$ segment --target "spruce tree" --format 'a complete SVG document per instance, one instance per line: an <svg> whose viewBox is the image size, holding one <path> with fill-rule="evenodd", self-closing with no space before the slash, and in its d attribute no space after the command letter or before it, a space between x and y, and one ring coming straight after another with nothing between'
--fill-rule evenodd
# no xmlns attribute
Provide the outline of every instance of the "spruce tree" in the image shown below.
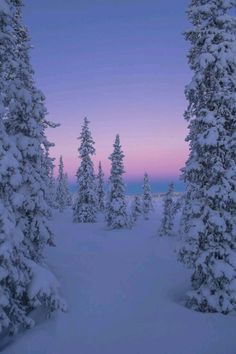
<svg viewBox="0 0 236 354"><path fill-rule="evenodd" d="M45 281L39 274L50 274L43 261L43 253L45 244L52 244L52 234L48 222L51 213L47 200L49 180L46 164L50 162L47 155L48 143L45 134L45 129L49 124L45 119L46 110L44 106L44 100L43 96L34 84L33 73L29 59L29 52L30 46L27 32L22 24L21 13L23 3L19 0L7 0L3 8L8 10L3 12L0 7L1 24L0 65L1 107L1 156L7 155L8 165L7 172L3 180L4 158L1 162L0 176L2 192L0 196L0 203L4 210L1 214L5 220L1 220L1 252L9 245L9 253L5 250L8 260L1 259L5 267L9 267L7 277L3 276L0 286L5 287L4 293L8 296L9 304L3 296L0 301L1 311L3 315L5 305L8 312L8 328L14 333L20 323L27 326L33 323L27 316L31 310L45 304L50 312L64 305L58 294L55 280L51 274L52 283L45 289ZM12 148L14 152L12 159L8 153Z"/></svg>
<svg viewBox="0 0 236 354"><path fill-rule="evenodd" d="M135 196L133 201L131 205L131 223L135 223L142 214L143 211L142 206L141 198L139 196Z"/></svg>
<svg viewBox="0 0 236 354"><path fill-rule="evenodd" d="M60 156L59 165L59 169L58 173L57 182L56 199L58 208L60 212L64 212L63 211L70 203L70 198L69 194L67 176L64 172L64 166L62 156Z"/></svg>
<svg viewBox="0 0 236 354"><path fill-rule="evenodd" d="M190 66L194 73L192 81L186 88L186 96L189 102L185 117L189 123L189 132L187 140L190 144L190 154L183 171L183 177L186 184L186 192L185 205L183 213L184 217L185 242L180 251L180 257L183 262L194 267L191 279L192 289L187 296L187 305L194 309L205 312L216 312L227 313L236 309L236 294L235 290L236 278L236 179L236 59L235 51L236 35L236 18L231 10L235 10L235 1L227 0L192 0L188 10L188 16L193 28L186 33L186 39L190 41L191 45L188 58Z"/></svg>
<svg viewBox="0 0 236 354"><path fill-rule="evenodd" d="M93 162L91 158L95 153L94 142L92 138L91 133L89 127L89 122L87 118L84 118L82 129L79 139L81 142L79 149L78 149L81 162L80 166L77 172L77 181L78 187L73 208L73 218L74 222L81 223L94 223L96 220L97 206L96 185Z"/></svg>
<svg viewBox="0 0 236 354"><path fill-rule="evenodd" d="M125 196L125 185L123 179L124 170L124 166L123 162L124 154L121 147L119 134L117 135L113 146L114 148L113 152L109 158L111 161L111 171L109 179L109 186L108 199L106 207L106 219L108 227L115 229L123 228L128 226L127 208Z"/></svg>
<svg viewBox="0 0 236 354"><path fill-rule="evenodd" d="M152 196L151 189L149 181L149 177L147 173L145 172L144 176L143 193L142 199L143 213L145 220L148 220L151 212L152 212L154 208L153 209Z"/></svg>
<svg viewBox="0 0 236 354"><path fill-rule="evenodd" d="M186 198L186 193L183 194L183 195L181 211L180 215L179 234L181 239L185 239L185 236L187 239L188 229L187 231L189 217L188 214L188 202ZM180 260L185 261L183 262L187 264L185 265L191 266L192 260L190 259L187 261L182 259L182 255L180 255ZM186 248L186 243L185 246Z"/></svg>
<svg viewBox="0 0 236 354"><path fill-rule="evenodd" d="M64 174L65 186L67 198L67 206L71 206L72 204L72 197L70 193L69 182L68 174L66 173Z"/></svg>
<svg viewBox="0 0 236 354"><path fill-rule="evenodd" d="M14 68L16 59L14 42L12 41L13 31L12 27L15 10L10 2L2 2L0 5L0 31L1 35L0 52L0 271L1 275L0 280L0 334L4 329L8 329L12 333L16 332L19 325L29 327L33 325L33 321L27 316L27 305L25 302L25 294L30 283L31 276L30 269L24 261L24 256L22 250L22 241L24 236L19 223L15 214L14 205L20 201L17 190L21 184L22 178L19 167L19 161L21 157L20 151L18 150L14 139L10 139L5 130L4 121L8 115L9 93L9 86L8 76Z"/></svg>
<svg viewBox="0 0 236 354"><path fill-rule="evenodd" d="M58 207L56 199L57 186L56 185L56 180L54 176L54 167L55 169L54 162L55 158L50 158L49 155L49 151L47 151L46 156L47 163L45 165L46 169L46 173L48 176L48 186L49 194L45 197L47 197L47 201L49 205L52 209L57 209Z"/></svg>
<svg viewBox="0 0 236 354"><path fill-rule="evenodd" d="M49 162L49 157L47 156L48 144L49 144L45 135L45 131L49 124L45 119L46 111L43 94L36 87L33 78L33 72L29 58L29 51L30 45L28 35L26 30L22 23L21 15L22 7L22 1L18 0L11 1L15 8L15 15L13 19L13 34L15 41L15 67L9 78L9 102L8 115L5 124L8 134L15 138L17 146L22 155L21 165L20 168L22 172L22 184L21 188L23 200L21 208L18 210L25 237L24 241L27 251L31 258L37 261L42 259L44 246L53 243L53 236L48 224L48 220L50 216L50 209L47 202L46 197L48 193L49 178L46 166Z"/></svg>
<svg viewBox="0 0 236 354"><path fill-rule="evenodd" d="M175 209L174 196L174 184L170 182L167 193L164 195L163 200L163 219L162 217L159 233L160 236L171 236L173 233Z"/></svg>
<svg viewBox="0 0 236 354"><path fill-rule="evenodd" d="M105 207L105 199L104 182L104 174L102 168L101 162L99 162L98 170L97 181L97 201L98 209L100 212L104 211Z"/></svg>
<svg viewBox="0 0 236 354"><path fill-rule="evenodd" d="M4 329L8 329L11 334L15 333L19 325L26 327L31 327L34 322L27 314L28 310L25 300L25 295L31 280L31 271L26 262L22 250L22 241L24 236L22 232L14 211L14 206L17 202L19 197L16 191L21 183L21 175L19 169L19 165L20 153L17 149L13 141L11 141L5 132L2 116L0 122L0 275L0 334ZM0 9L0 22L2 22L2 14ZM1 104L1 113L5 110ZM0 87L2 81L0 78Z"/></svg>
<svg viewBox="0 0 236 354"><path fill-rule="evenodd" d="M182 211L185 200L185 195L186 194L182 193L178 196L177 197L174 203L174 210L175 214L179 212L180 211Z"/></svg>

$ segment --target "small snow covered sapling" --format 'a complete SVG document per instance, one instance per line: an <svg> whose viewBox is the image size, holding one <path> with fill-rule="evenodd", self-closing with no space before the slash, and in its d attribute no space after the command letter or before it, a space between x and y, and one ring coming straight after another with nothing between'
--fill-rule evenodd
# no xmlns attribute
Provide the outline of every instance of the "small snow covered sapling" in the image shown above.
<svg viewBox="0 0 236 354"><path fill-rule="evenodd" d="M152 199L152 194L150 185L149 181L149 177L147 173L145 173L144 176L143 192L142 199L142 206L144 219L147 220L149 219L150 214L154 209Z"/></svg>
<svg viewBox="0 0 236 354"><path fill-rule="evenodd" d="M164 195L163 200L163 219L162 217L159 233L160 236L169 236L173 234L174 219L175 211L174 194L174 184L170 182L167 193Z"/></svg>
<svg viewBox="0 0 236 354"><path fill-rule="evenodd" d="M125 185L123 180L124 168L123 162L124 154L121 148L119 135L117 135L115 141L114 145L114 150L109 158L111 161L111 171L109 181L109 185L108 198L106 208L106 220L107 224L110 228L115 229L123 228L128 226L128 221L127 208L125 194Z"/></svg>
<svg viewBox="0 0 236 354"><path fill-rule="evenodd" d="M104 174L102 168L101 162L99 162L98 170L97 181L97 201L98 209L100 212L104 211L105 207L105 199L104 182Z"/></svg>
<svg viewBox="0 0 236 354"><path fill-rule="evenodd" d="M97 205L96 184L96 180L94 172L94 167L93 162L91 158L95 153L94 143L89 127L89 121L85 116L84 120L81 133L78 139L81 141L80 147L78 149L81 162L77 172L77 191L73 205L73 221L79 223L92 223L96 222Z"/></svg>
<svg viewBox="0 0 236 354"><path fill-rule="evenodd" d="M62 212L70 203L70 198L68 186L68 181L67 176L64 172L64 166L62 156L60 156L59 165L59 170L57 180L57 182L56 199L59 211Z"/></svg>
<svg viewBox="0 0 236 354"><path fill-rule="evenodd" d="M142 214L142 205L141 198L139 196L135 196L133 201L131 205L131 223L133 223L137 221L138 219Z"/></svg>
<svg viewBox="0 0 236 354"><path fill-rule="evenodd" d="M58 205L56 199L56 195L57 189L56 180L54 176L54 159L49 159L48 157L48 161L49 163L47 167L48 168L49 184L48 190L49 192L47 196L47 200L50 207L54 209L58 209ZM49 151L46 152L47 156L49 157Z"/></svg>
<svg viewBox="0 0 236 354"><path fill-rule="evenodd" d="M184 193L179 196L177 196L174 202L174 207L173 205L174 211L175 214L181 211L183 208L185 198L185 194Z"/></svg>
<svg viewBox="0 0 236 354"><path fill-rule="evenodd" d="M67 206L71 206L72 204L72 197L70 191L69 184L69 180L68 175L66 172L64 175L65 186L67 198Z"/></svg>

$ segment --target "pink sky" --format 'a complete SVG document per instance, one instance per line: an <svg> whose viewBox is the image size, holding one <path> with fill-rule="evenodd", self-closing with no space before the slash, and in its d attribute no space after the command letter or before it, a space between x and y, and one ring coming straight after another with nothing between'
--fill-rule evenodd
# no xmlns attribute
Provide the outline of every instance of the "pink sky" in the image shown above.
<svg viewBox="0 0 236 354"><path fill-rule="evenodd" d="M93 160L96 168L100 159L107 177L110 169L110 162L107 158L112 151L115 134L120 133L122 147L125 154L125 166L127 179L141 179L145 170L152 176L150 177L163 179L168 178L178 178L179 174L179 169L183 167L188 153L188 146L184 140L187 133L186 123L181 116L181 108L176 113L176 108L162 111L164 113L155 114L156 109L147 113L144 106L142 110L139 103L139 111L133 108L132 110L127 105L127 114L120 118L118 111L113 112L111 122L109 109L107 107L103 109L101 117L96 116L95 108L90 107L88 117L91 122L90 126L96 145L96 155ZM65 167L71 181L75 180L75 174L79 164L78 154L77 152L79 141L75 138L79 135L83 118L82 112L73 111L69 114L59 110L58 117L68 114L67 122L62 122L62 126L50 132L49 138L57 144L51 153L57 158L56 164L61 153L63 156ZM174 113L179 114L179 118L172 119Z"/></svg>
<svg viewBox="0 0 236 354"><path fill-rule="evenodd" d="M108 157L112 151L115 135L119 132L125 156L126 179L141 179L145 170L153 177L164 179L179 177L179 169L183 167L188 153L187 145L184 141L187 131L183 115L187 105L184 95L185 86L191 79L187 58L188 47L182 33L189 25L185 17L186 0L169 1L164 0L138 1L134 7L134 0L116 1L105 0L97 3L88 1L72 1L69 7L67 2L42 0L29 2L25 5L25 19L33 42L32 61L38 84L46 96L50 120L61 123L61 127L48 134L49 138L57 144L52 153L57 159L62 153L65 167L72 181L79 164L77 154L78 142L75 137L79 136L84 115L91 121L91 129L96 145L97 154L95 158L95 166L100 159L107 175L110 167Z"/></svg>

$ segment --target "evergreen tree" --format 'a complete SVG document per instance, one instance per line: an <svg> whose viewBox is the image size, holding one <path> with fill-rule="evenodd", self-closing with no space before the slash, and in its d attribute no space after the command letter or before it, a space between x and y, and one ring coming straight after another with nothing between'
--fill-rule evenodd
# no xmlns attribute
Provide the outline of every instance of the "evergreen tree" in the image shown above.
<svg viewBox="0 0 236 354"><path fill-rule="evenodd" d="M25 294L31 279L30 269L27 265L24 258L21 244L24 236L18 223L14 211L14 205L17 201L19 197L16 191L21 182L21 175L19 171L19 166L18 161L20 158L20 153L13 142L7 137L1 116L0 123L0 275L0 333L5 329L9 329L10 333L16 332L18 325L22 325L26 327L31 327L34 323L27 315L27 305L25 302ZM0 23L2 20L2 14L0 9ZM1 104L1 113L5 109Z"/></svg>
<svg viewBox="0 0 236 354"><path fill-rule="evenodd" d="M236 31L236 19L232 12L235 7L235 1L227 0L192 0L188 10L188 17L193 26L191 30L186 33L186 37L190 42L189 62L194 74L192 81L186 89L186 94L189 104L185 116L189 124L189 133L187 139L190 144L190 154L183 172L183 177L186 184L186 193L184 215L185 242L180 251L180 257L182 261L193 266L192 283L192 291L188 293L187 305L194 309L205 312L216 312L227 313L236 308L236 294L235 290L236 278L236 197L236 95L236 57L235 53Z"/></svg>
<svg viewBox="0 0 236 354"><path fill-rule="evenodd" d="M62 156L60 156L59 165L59 169L58 173L57 182L56 199L59 211L62 212L70 203L70 199L68 187L68 180L67 176L64 172L64 166Z"/></svg>
<svg viewBox="0 0 236 354"><path fill-rule="evenodd" d="M188 230L187 231L189 217L188 216L188 202L186 198L186 195L185 192L182 201L182 205L180 217L180 221L179 230L180 238L183 239L187 238ZM186 261L186 257L185 256L185 260L182 259L182 254L179 259L183 261L187 264L186 265L190 266L192 262L192 260ZM186 255L187 257L187 254Z"/></svg>
<svg viewBox="0 0 236 354"><path fill-rule="evenodd" d="M46 169L46 173L48 176L48 186L49 194L45 197L47 197L47 201L49 206L54 209L57 209L58 207L56 199L56 194L57 190L56 181L54 175L54 158L50 158L49 155L49 151L47 151L46 156L47 163L45 165Z"/></svg>
<svg viewBox="0 0 236 354"><path fill-rule="evenodd" d="M33 80L33 71L29 59L29 51L30 45L28 35L26 30L22 23L21 14L22 2L19 0L12 0L16 10L13 20L13 35L15 40L14 69L9 77L8 114L5 123L8 134L15 138L17 146L22 155L21 165L22 179L21 193L24 200L18 211L25 237L24 241L27 248L27 251L31 258L37 261L42 258L43 249L45 245L53 243L53 236L48 224L48 220L50 216L50 209L47 202L46 197L48 193L49 177L47 173L48 169L44 166L49 163L49 157L47 156L48 142L45 133L46 127L50 124L45 120L46 110L44 104L44 97L41 92L37 89Z"/></svg>
<svg viewBox="0 0 236 354"><path fill-rule="evenodd" d="M179 212L180 211L182 211L185 200L185 194L183 193L177 197L175 202L174 205L174 210L175 214Z"/></svg>
<svg viewBox="0 0 236 354"><path fill-rule="evenodd" d="M13 334L17 329L18 325L29 327L33 325L33 321L27 316L27 306L24 300L26 291L29 285L31 276L30 271L24 261L23 253L21 249L21 244L24 236L22 232L14 211L14 206L19 199L17 190L21 184L22 180L21 174L19 168L20 152L17 148L14 139L10 139L6 133L4 124L4 120L7 116L9 97L9 83L7 80L8 75L14 67L15 56L14 43L11 39L13 34L12 24L15 10L9 1L0 3L0 31L1 35L0 52L0 271L1 275L0 280L0 334L4 329L8 329Z"/></svg>
<svg viewBox="0 0 236 354"><path fill-rule="evenodd" d="M100 211L104 211L105 207L105 199L104 182L104 174L102 168L101 162L99 162L98 172L97 179L97 194L98 210Z"/></svg>
<svg viewBox="0 0 236 354"><path fill-rule="evenodd" d="M30 46L27 33L22 23L21 16L22 1L18 0L7 0L0 3L0 30L1 34L0 53L0 93L1 97L0 154L0 204L1 208L0 231L0 241L1 245L0 256L1 261L0 300L0 331L6 326L12 332L16 331L19 324L29 326L34 323L27 315L33 309L43 304L51 311L64 306L57 292L56 281L45 289L45 280L38 274L50 274L43 263L43 251L46 244L52 244L52 234L48 224L50 213L46 197L48 190L48 177L44 163L49 162L46 152L49 144L45 136L45 129L49 125L45 119L45 111L42 94L36 89L33 79L33 73L29 60L29 50ZM55 280L51 274L51 280Z"/></svg>
<svg viewBox="0 0 236 354"><path fill-rule="evenodd" d="M141 198L139 196L135 196L131 206L131 222L134 223L137 221L140 216L140 214L141 216L143 211L142 209L142 205Z"/></svg>
<svg viewBox="0 0 236 354"><path fill-rule="evenodd" d="M151 188L150 186L148 174L145 172L144 176L143 193L142 201L143 207L143 213L145 220L148 220L151 212L152 212L154 208L153 209L152 197Z"/></svg>
<svg viewBox="0 0 236 354"><path fill-rule="evenodd" d="M69 180L68 175L66 172L64 175L65 185L67 197L67 206L71 206L72 204L72 197L70 193L69 184Z"/></svg>
<svg viewBox="0 0 236 354"><path fill-rule="evenodd" d="M96 221L97 206L96 185L93 162L91 158L95 153L94 142L92 138L91 133L89 129L89 122L87 118L85 118L82 128L82 131L79 138L81 142L79 149L79 156L81 160L81 164L77 172L77 178L78 188L77 193L73 207L74 222L83 223L92 223Z"/></svg>
<svg viewBox="0 0 236 354"><path fill-rule="evenodd" d="M170 182L168 189L168 190L163 199L164 204L163 213L163 217L161 221L161 225L159 233L160 236L170 236L173 234L173 230L174 222L173 223L175 212L175 205L173 197L174 197L174 184Z"/></svg>
<svg viewBox="0 0 236 354"><path fill-rule="evenodd" d="M114 148L113 152L109 158L111 161L111 171L109 181L109 186L108 199L106 207L106 218L107 224L110 228L115 229L123 228L128 226L127 206L125 196L125 187L123 179L123 174L125 173L124 168L123 162L124 154L121 148L119 135L117 135L113 146Z"/></svg>

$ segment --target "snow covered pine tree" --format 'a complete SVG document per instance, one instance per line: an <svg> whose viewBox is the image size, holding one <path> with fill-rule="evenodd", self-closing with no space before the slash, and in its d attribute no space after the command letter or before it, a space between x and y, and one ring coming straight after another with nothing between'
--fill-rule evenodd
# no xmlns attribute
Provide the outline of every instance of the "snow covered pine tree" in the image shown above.
<svg viewBox="0 0 236 354"><path fill-rule="evenodd" d="M82 127L82 131L79 138L81 142L79 149L79 156L81 160L81 164L77 172L77 180L78 188L77 193L73 207L73 218L74 222L81 223L94 223L96 220L97 206L96 185L93 162L91 158L95 153L94 142L92 138L91 133L89 129L89 122L87 118L85 118Z"/></svg>
<svg viewBox="0 0 236 354"><path fill-rule="evenodd" d="M52 234L47 223L50 213L46 200L48 181L48 176L43 174L46 170L43 164L47 161L46 148L49 144L44 133L48 124L45 119L45 111L42 94L36 89L33 79L33 72L30 65L28 52L30 47L28 36L21 19L22 2L18 0L1 0L0 5L0 30L1 34L0 53L0 145L0 206L1 210L0 231L0 242L1 246L0 257L1 262L0 269L0 332L7 327L11 333L15 333L19 325L32 326L34 321L29 317L30 310L45 304L49 311L65 307L58 294L58 284L56 280L43 263L43 255L44 245L52 243Z"/></svg>
<svg viewBox="0 0 236 354"><path fill-rule="evenodd" d="M0 123L0 334L4 328L8 328L11 334L16 333L18 325L23 325L30 328L34 323L27 315L27 306L24 299L26 290L30 283L30 269L24 261L21 242L24 236L17 222L12 203L18 197L15 191L21 183L21 176L19 172L19 166L18 162L20 154L13 142L7 137L1 116ZM0 80L1 90L3 94L2 87L2 77ZM2 13L0 8L0 18L2 24ZM1 103L1 112L4 113L4 108Z"/></svg>
<svg viewBox="0 0 236 354"><path fill-rule="evenodd" d="M23 299L25 290L29 284L30 270L23 266L23 262L19 261L21 259L20 244L23 238L23 235L17 224L16 218L13 210L12 201L16 196L15 189L21 184L21 178L18 161L20 157L20 153L14 144L14 140L10 140L5 131L3 120L6 114L6 104L7 86L5 78L6 73L10 70L12 63L8 61L8 52L13 52L13 47L9 35L9 28L12 23L13 10L7 3L3 2L0 5L0 30L1 34L0 53L0 333L4 328L9 328L11 332L14 332L20 323L26 326L31 325L31 321L27 317L25 307L21 299ZM19 274L18 278L13 275ZM19 256L18 260L16 255Z"/></svg>
<svg viewBox="0 0 236 354"><path fill-rule="evenodd" d="M163 200L164 207L163 210L163 219L162 217L159 233L160 236L170 236L174 233L173 232L175 209L175 205L173 197L174 197L174 184L170 182L167 193L164 195Z"/></svg>
<svg viewBox="0 0 236 354"><path fill-rule="evenodd" d="M131 224L135 223L142 214L143 210L142 209L142 205L141 198L139 196L135 196L131 206Z"/></svg>
<svg viewBox="0 0 236 354"><path fill-rule="evenodd" d="M54 176L54 162L55 158L50 158L49 155L49 151L47 151L46 155L46 159L47 161L46 166L45 166L47 170L46 172L49 177L49 188L48 186L49 193L47 196L47 200L50 207L54 209L57 209L58 207L56 199L56 188L57 190L56 184L56 180Z"/></svg>
<svg viewBox="0 0 236 354"><path fill-rule="evenodd" d="M69 180L68 175L66 172L64 175L65 185L67 196L67 205L70 206L72 205L72 197L70 193L69 184Z"/></svg>
<svg viewBox="0 0 236 354"><path fill-rule="evenodd" d="M113 146L114 148L113 152L109 158L111 161L111 171L109 181L109 186L108 199L106 207L106 218L107 224L110 228L115 229L123 228L128 226L128 221L127 208L125 196L125 187L123 179L124 169L123 161L124 155L123 151L121 150L120 139L119 135L117 135Z"/></svg>
<svg viewBox="0 0 236 354"><path fill-rule="evenodd" d="M62 212L70 203L70 197L68 187L67 176L64 172L64 166L62 156L60 156L59 164L59 168L57 180L56 200L58 207L59 211Z"/></svg>
<svg viewBox="0 0 236 354"><path fill-rule="evenodd" d="M150 213L152 212L154 208L153 209L152 197L151 188L150 186L148 174L145 172L144 177L143 192L142 201L143 213L145 220L148 220L149 218Z"/></svg>
<svg viewBox="0 0 236 354"><path fill-rule="evenodd" d="M97 181L97 201L98 209L100 212L104 211L105 207L105 199L104 182L104 174L102 168L101 162L99 162L98 170Z"/></svg>
<svg viewBox="0 0 236 354"><path fill-rule="evenodd" d="M192 283L193 290L187 294L187 305L192 308L204 312L219 312L225 314L236 309L236 94L236 19L232 11L236 5L234 0L192 0L188 10L188 17L194 27L186 33L186 37L191 43L189 58L190 67L194 72L193 78L185 93L189 103L185 116L189 124L189 134L186 140L190 142L190 155L183 172L187 190L186 194L185 219L185 243L180 251L180 257L183 262L193 266Z"/></svg>

